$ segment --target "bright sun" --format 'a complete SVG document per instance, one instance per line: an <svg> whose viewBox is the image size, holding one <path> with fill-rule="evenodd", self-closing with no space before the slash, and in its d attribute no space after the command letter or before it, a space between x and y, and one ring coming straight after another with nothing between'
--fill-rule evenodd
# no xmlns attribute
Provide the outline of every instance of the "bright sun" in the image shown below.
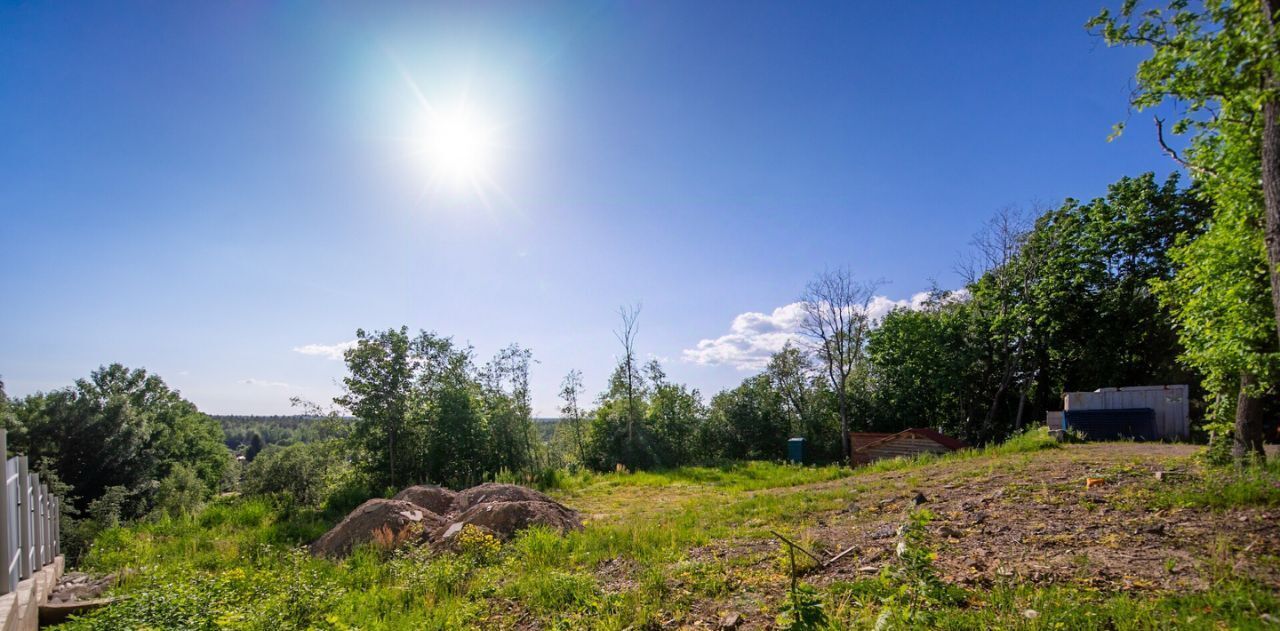
<svg viewBox="0 0 1280 631"><path fill-rule="evenodd" d="M475 109L463 106L450 109L434 110L429 112L425 131L421 140L433 183L446 185L461 189L481 190L490 177L496 151L496 128Z"/></svg>

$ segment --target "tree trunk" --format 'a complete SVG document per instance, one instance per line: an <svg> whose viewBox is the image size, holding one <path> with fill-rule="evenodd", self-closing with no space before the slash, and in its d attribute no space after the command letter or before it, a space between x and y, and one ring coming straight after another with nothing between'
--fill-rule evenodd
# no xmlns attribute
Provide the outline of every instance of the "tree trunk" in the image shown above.
<svg viewBox="0 0 1280 631"><path fill-rule="evenodd" d="M1252 374L1243 373L1241 377L1241 385L1236 408L1233 447L1232 453L1235 460L1241 461L1254 453L1260 461L1265 460L1265 452L1263 444L1262 409L1262 401L1249 392L1258 382Z"/></svg>
<svg viewBox="0 0 1280 631"><path fill-rule="evenodd" d="M1265 230L1264 235L1268 259L1273 308L1276 319L1277 335L1280 340L1280 103L1273 97L1264 102L1262 111L1264 123L1261 152L1261 171L1265 209ZM1264 0L1262 4L1266 13L1269 27L1274 31L1277 12L1280 7L1280 0ZM1276 77L1269 75L1266 80L1267 87L1272 90L1276 84Z"/></svg>
<svg viewBox="0 0 1280 631"><path fill-rule="evenodd" d="M847 392L842 390L838 392L839 406L839 413L841 425L842 449L845 460L847 464L852 464L849 426L848 417L848 411Z"/></svg>

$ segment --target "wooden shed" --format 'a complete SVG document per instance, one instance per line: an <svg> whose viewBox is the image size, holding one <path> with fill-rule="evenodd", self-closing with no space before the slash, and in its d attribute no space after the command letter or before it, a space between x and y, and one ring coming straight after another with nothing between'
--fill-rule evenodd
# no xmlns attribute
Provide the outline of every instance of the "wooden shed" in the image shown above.
<svg viewBox="0 0 1280 631"><path fill-rule="evenodd" d="M855 446L852 452L852 464L857 465L867 464L880 459L916 455L926 453L946 453L967 447L967 443L928 428L912 428L897 433L884 435L877 439L864 441L860 444L855 435L851 435L851 441Z"/></svg>
<svg viewBox="0 0 1280 631"><path fill-rule="evenodd" d="M1190 437L1189 404L1189 389L1187 385L1161 385L1132 387L1104 388L1089 392L1067 392L1063 397L1064 412L1087 410L1130 410L1148 408L1154 412L1154 433L1157 440L1184 440Z"/></svg>

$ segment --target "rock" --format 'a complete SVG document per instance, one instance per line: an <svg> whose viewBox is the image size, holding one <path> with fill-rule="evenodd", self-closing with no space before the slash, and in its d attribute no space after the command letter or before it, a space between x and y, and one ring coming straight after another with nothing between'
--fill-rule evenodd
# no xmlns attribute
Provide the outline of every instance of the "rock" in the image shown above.
<svg viewBox="0 0 1280 631"><path fill-rule="evenodd" d="M50 626L62 623L71 615L82 615L94 610L108 605L120 599L113 596L113 598L104 598L86 601L61 603L45 603L38 606L38 621L40 626Z"/></svg>
<svg viewBox="0 0 1280 631"><path fill-rule="evenodd" d="M923 493L917 491L917 493L912 500L913 505L919 506L927 502L928 500Z"/></svg>
<svg viewBox="0 0 1280 631"><path fill-rule="evenodd" d="M354 547L373 540L375 531L384 528L399 536L413 524L420 524L424 534L440 527L445 522L442 517L408 501L389 499L370 499L354 510L341 522L310 545L310 551L317 556L343 557L347 555Z"/></svg>
<svg viewBox="0 0 1280 631"><path fill-rule="evenodd" d="M897 529L891 525L885 525L869 533L870 538L879 540L894 537L897 533Z"/></svg>
<svg viewBox="0 0 1280 631"><path fill-rule="evenodd" d="M743 620L743 616L737 612L729 612L722 617L719 623L719 629L730 630L737 629L741 624Z"/></svg>
<svg viewBox="0 0 1280 631"><path fill-rule="evenodd" d="M577 512L548 499L544 501L488 501L477 504L458 515L452 517L447 524L442 525L435 530L431 537L436 541L447 542L457 535L466 524L484 528L501 540L506 540L519 531L535 525L543 525L564 533L582 528L581 519Z"/></svg>
<svg viewBox="0 0 1280 631"><path fill-rule="evenodd" d="M476 505L491 502L537 501L555 504L554 500L542 493L522 486L507 484L487 483L458 492L450 507L449 512L461 513Z"/></svg>
<svg viewBox="0 0 1280 631"><path fill-rule="evenodd" d="M451 490L442 487L431 485L419 485L406 488L397 493L392 499L406 501L426 509L434 513L442 515L448 513L458 494Z"/></svg>

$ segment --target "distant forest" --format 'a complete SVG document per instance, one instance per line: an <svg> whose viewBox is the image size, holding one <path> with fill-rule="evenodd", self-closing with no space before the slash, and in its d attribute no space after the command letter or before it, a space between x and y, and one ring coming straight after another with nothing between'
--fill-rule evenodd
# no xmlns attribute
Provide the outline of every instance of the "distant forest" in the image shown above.
<svg viewBox="0 0 1280 631"><path fill-rule="evenodd" d="M232 452L240 453L250 447L254 434L260 438L262 446L273 445L285 446L297 443L308 443L335 437L332 418L324 416L305 415L210 415L221 427L226 445ZM543 443L550 442L562 419L552 417L534 417L533 421L537 435ZM353 417L338 417L343 423L353 421Z"/></svg>
<svg viewBox="0 0 1280 631"><path fill-rule="evenodd" d="M210 415L221 427L224 437L224 443L234 452L238 452L250 445L255 434L259 437L263 445L279 445L283 446L298 443L307 443L334 437L334 432L330 418L311 415L276 415L268 416L246 415Z"/></svg>

